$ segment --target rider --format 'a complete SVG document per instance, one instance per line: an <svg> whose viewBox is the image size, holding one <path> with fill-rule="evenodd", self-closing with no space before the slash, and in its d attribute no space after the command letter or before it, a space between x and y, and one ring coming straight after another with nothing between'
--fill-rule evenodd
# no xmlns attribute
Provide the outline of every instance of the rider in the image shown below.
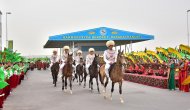
<svg viewBox="0 0 190 110"><path fill-rule="evenodd" d="M89 68L93 61L95 56L94 52L95 52L94 48L89 48L89 53L86 57L86 71L88 75L89 73Z"/></svg>
<svg viewBox="0 0 190 110"><path fill-rule="evenodd" d="M76 66L81 63L81 57L83 60L82 51L80 50L77 51L77 57L76 55L75 60Z"/></svg>
<svg viewBox="0 0 190 110"><path fill-rule="evenodd" d="M68 56L70 48L68 47L70 46L64 46L63 49L63 54L61 59L62 63L60 66L60 69L62 69L67 61Z"/></svg>
<svg viewBox="0 0 190 110"><path fill-rule="evenodd" d="M55 50L53 50L53 54L50 59L51 62L50 67L51 69L51 66L55 63L59 61L59 56L58 58L57 51Z"/></svg>
<svg viewBox="0 0 190 110"><path fill-rule="evenodd" d="M106 42L106 47L107 45L108 49L104 51L104 55L103 56L105 57L103 57L106 64L105 65L105 72L108 77L109 75L109 71L110 65L116 62L117 58L117 52L114 50L113 49L114 45L115 47L115 42L111 40Z"/></svg>

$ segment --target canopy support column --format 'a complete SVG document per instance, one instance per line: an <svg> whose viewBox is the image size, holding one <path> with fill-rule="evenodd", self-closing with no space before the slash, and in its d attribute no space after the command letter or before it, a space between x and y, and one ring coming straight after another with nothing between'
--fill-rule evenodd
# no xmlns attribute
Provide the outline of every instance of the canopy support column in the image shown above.
<svg viewBox="0 0 190 110"><path fill-rule="evenodd" d="M130 43L131 47L130 45L131 49L131 53L133 51L132 48L132 40Z"/></svg>
<svg viewBox="0 0 190 110"><path fill-rule="evenodd" d="M74 54L75 56L74 51L75 43L73 41L72 44L72 48L73 58L75 57Z"/></svg>
<svg viewBox="0 0 190 110"><path fill-rule="evenodd" d="M125 43L125 53L127 53L127 45Z"/></svg>
<svg viewBox="0 0 190 110"><path fill-rule="evenodd" d="M60 48L60 59L61 57L62 50L61 52L61 49L63 48Z"/></svg>

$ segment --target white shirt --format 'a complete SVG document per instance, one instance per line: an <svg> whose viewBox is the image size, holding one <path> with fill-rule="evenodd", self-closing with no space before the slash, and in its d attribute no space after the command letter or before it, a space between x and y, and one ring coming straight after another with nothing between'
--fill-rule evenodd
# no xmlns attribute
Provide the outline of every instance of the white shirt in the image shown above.
<svg viewBox="0 0 190 110"><path fill-rule="evenodd" d="M63 63L67 62L68 55L69 54L64 52L62 56L62 62L65 62Z"/></svg>
<svg viewBox="0 0 190 110"><path fill-rule="evenodd" d="M91 65L94 59L95 55L96 54L90 55L92 54L88 54L86 57L86 65Z"/></svg>
<svg viewBox="0 0 190 110"><path fill-rule="evenodd" d="M77 55L75 58L75 60L76 64L80 64L80 59L83 58L82 55L80 56Z"/></svg>
<svg viewBox="0 0 190 110"><path fill-rule="evenodd" d="M59 60L59 59L58 55L52 55L50 59L52 64L53 63L60 61Z"/></svg>
<svg viewBox="0 0 190 110"><path fill-rule="evenodd" d="M117 58L117 52L114 50L108 50L110 49L106 50L105 49L103 57L105 62L109 64L111 61L112 63L116 62Z"/></svg>

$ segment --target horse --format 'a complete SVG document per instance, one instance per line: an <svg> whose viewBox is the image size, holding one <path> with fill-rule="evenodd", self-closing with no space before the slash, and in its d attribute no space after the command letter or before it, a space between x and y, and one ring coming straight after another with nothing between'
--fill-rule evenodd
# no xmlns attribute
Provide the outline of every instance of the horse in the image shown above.
<svg viewBox="0 0 190 110"><path fill-rule="evenodd" d="M90 87L92 93L93 89L93 78L97 79L96 80L98 93L99 92L100 94L99 87L98 79L99 71L99 66L98 68L99 60L99 55L96 55L96 53L93 61L89 68L89 73L90 77L89 84L89 89Z"/></svg>
<svg viewBox="0 0 190 110"><path fill-rule="evenodd" d="M122 91L123 75L124 77L123 72L124 72L123 69L124 71L123 67L126 63L125 58L123 55L123 50L122 53L119 49L117 57L117 61L110 66L109 72L109 76L112 82L111 93L110 99L112 100L112 96L114 89L114 87L115 83L119 83L119 87L120 99L121 103L124 103L124 101L122 97ZM101 79L100 77L101 82L100 80L101 83L104 87L105 95L106 93L106 88L108 81L108 76L106 76L105 71L105 65L101 67L100 68L100 75ZM107 80L105 84L104 83L104 82L105 76ZM104 96L105 98L107 97L105 96Z"/></svg>
<svg viewBox="0 0 190 110"><path fill-rule="evenodd" d="M54 63L51 67L51 71L53 80L54 87L56 87L57 79L57 78L59 71L59 62Z"/></svg>
<svg viewBox="0 0 190 110"><path fill-rule="evenodd" d="M67 89L67 78L69 78L70 86L70 92L72 95L72 80L73 66L73 54L68 54L67 62L65 64L62 70L62 90L66 91L63 89Z"/></svg>
<svg viewBox="0 0 190 110"><path fill-rule="evenodd" d="M79 63L76 67L76 74L78 77L79 80L79 84L80 86L83 80L83 73L84 69L82 68L84 68L83 63L83 58L80 58L80 65Z"/></svg>

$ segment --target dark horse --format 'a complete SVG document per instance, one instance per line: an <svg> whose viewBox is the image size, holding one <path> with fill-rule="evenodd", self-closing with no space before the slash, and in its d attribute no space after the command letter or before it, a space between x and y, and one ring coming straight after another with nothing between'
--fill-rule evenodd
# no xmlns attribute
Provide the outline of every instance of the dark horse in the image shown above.
<svg viewBox="0 0 190 110"><path fill-rule="evenodd" d="M118 51L117 59L116 63L115 63L110 66L109 73L110 78L112 82L111 95L110 99L111 98L112 101L112 94L114 90L114 87L115 83L119 83L119 92L121 96L120 95L120 99L121 103L124 103L122 96L122 89L123 73L123 65L127 64L126 63L125 58L123 55L123 51L121 52L122 51ZM106 88L107 84L104 84L104 79L106 75L105 74L105 69L103 65L100 69L100 77L102 85L104 85L105 91L106 93Z"/></svg>
<svg viewBox="0 0 190 110"><path fill-rule="evenodd" d="M59 63L57 62L55 63L51 66L51 70L53 79L53 83L56 88L57 78L59 71Z"/></svg>
<svg viewBox="0 0 190 110"><path fill-rule="evenodd" d="M73 66L72 67L73 61L73 57L72 59L73 54L69 55L71 54L68 54L67 62L65 64L62 70L62 90L67 89L67 78L69 78L70 84L70 92L72 95L72 80Z"/></svg>
<svg viewBox="0 0 190 110"><path fill-rule="evenodd" d="M89 72L90 78L89 83L89 87L91 90L92 92L93 88L93 78L97 79L96 80L98 93L99 92L100 94L99 87L98 79L99 71L98 67L99 61L99 55L96 55L96 53L93 61L89 68Z"/></svg>
<svg viewBox="0 0 190 110"><path fill-rule="evenodd" d="M76 73L79 79L79 84L80 86L83 80L83 69L84 71L83 67L84 68L83 64L83 60L84 59L80 58L80 65L79 63L76 67Z"/></svg>

